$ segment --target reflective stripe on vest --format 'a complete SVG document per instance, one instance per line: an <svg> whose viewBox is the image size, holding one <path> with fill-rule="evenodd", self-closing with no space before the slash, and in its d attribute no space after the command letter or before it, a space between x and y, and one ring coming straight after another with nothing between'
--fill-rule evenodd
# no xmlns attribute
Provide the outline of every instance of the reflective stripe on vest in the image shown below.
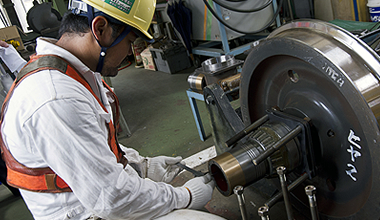
<svg viewBox="0 0 380 220"><path fill-rule="evenodd" d="M45 168L29 168L21 164L13 157L8 149L4 144L1 133L0 134L0 144L3 158L7 166L7 181L9 185L19 188L32 191L54 193L67 192L71 191L70 187L56 174L49 167ZM8 93L2 107L2 111L0 127L4 116L4 111L14 90L20 82L28 76L42 70L57 70L69 76L77 81L87 88L96 99L104 111L108 112L103 104L93 91L85 79L74 68L70 66L68 62L58 56L52 55L34 55L20 72ZM115 155L118 163L122 163L125 167L128 162L120 148L117 140L117 136L115 127L110 120L110 123L106 123L108 131L108 144L111 150ZM103 81L104 86L108 89L108 93L113 96L114 101L111 105L113 113L113 120L117 123L120 115L119 108L119 103L117 98L110 87Z"/></svg>

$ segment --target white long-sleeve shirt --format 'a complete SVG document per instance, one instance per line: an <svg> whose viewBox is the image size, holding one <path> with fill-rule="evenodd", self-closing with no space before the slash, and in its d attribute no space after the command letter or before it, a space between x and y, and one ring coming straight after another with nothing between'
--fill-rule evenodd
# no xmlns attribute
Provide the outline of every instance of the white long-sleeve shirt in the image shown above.
<svg viewBox="0 0 380 220"><path fill-rule="evenodd" d="M85 219L92 214L108 219L148 219L162 215L174 209L184 208L189 202L189 194L185 188L181 187L176 188L168 184L155 182L139 177L136 171L129 165L124 169L121 164L116 163L116 158L109 148L107 141L108 134L105 122L112 120L112 114L105 112L86 88L72 78L55 70L43 70L24 79L14 92L9 102L2 126L3 140L16 160L28 167L33 168L49 167L55 172L69 185L73 192L63 193L39 193L21 190L22 197L36 220L73 219ZM102 84L100 74L92 71L77 58L67 51L55 45L56 40L44 38L38 38L36 51L37 55L54 54L64 58L85 77L96 94L103 100L107 100L105 89ZM142 157L134 150L128 148L126 157L131 161L140 161ZM106 108L111 112L109 104L105 102Z"/></svg>

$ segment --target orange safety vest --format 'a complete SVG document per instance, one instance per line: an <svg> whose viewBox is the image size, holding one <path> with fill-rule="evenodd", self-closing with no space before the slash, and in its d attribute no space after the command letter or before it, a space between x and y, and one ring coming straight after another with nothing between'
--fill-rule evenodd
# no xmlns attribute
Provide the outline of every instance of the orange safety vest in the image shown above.
<svg viewBox="0 0 380 220"><path fill-rule="evenodd" d="M64 192L71 192L70 187L52 170L48 167L44 168L29 168L21 164L13 157L8 149L4 144L1 133L0 134L0 143L2 154L7 166L7 181L9 185L19 188L32 191L39 192L57 193ZM4 116L4 111L14 90L19 83L28 76L42 70L57 70L69 76L77 81L87 88L96 99L103 109L103 110L107 112L106 108L95 94L85 79L65 60L55 55L33 55L30 60L20 72L17 78L9 91L2 107L2 111L0 127ZM120 148L117 138L116 128L111 121L107 123L108 133L108 144L111 151L115 154L118 163L122 163L125 167L128 162ZM114 98L115 102L111 104L114 120L117 125L120 114L119 109L119 103L115 94L109 86L103 81L104 86L108 89L108 91Z"/></svg>

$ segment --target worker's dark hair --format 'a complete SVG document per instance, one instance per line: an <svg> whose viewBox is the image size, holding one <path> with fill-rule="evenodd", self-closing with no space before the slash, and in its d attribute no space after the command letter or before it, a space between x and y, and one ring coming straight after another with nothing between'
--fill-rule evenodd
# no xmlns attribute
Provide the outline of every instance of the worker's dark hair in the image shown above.
<svg viewBox="0 0 380 220"><path fill-rule="evenodd" d="M82 34L86 33L90 31L90 28L88 24L87 17L81 16L76 15L70 12L66 12L63 17L61 21L60 28L58 34L58 38L60 38L63 34L68 33Z"/></svg>
<svg viewBox="0 0 380 220"><path fill-rule="evenodd" d="M83 16L76 15L70 12L66 12L63 17L61 22L59 31L58 36L59 39L63 34L68 33L80 34L84 34L90 31L90 26L89 26L87 17ZM109 22L113 30L112 37L116 38L120 32L124 25L117 24L110 22Z"/></svg>

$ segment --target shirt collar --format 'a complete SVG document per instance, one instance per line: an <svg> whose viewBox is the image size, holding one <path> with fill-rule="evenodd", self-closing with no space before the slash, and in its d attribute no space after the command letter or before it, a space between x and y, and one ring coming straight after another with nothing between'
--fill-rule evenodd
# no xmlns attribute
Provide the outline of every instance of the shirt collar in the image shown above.
<svg viewBox="0 0 380 220"><path fill-rule="evenodd" d="M36 54L39 55L44 55L51 54L56 55L63 58L67 61L77 70L83 75L85 75L85 73L89 72L93 73L86 65L75 56L68 51L56 45L57 41L56 39L43 37L42 37L37 38Z"/></svg>
<svg viewBox="0 0 380 220"><path fill-rule="evenodd" d="M56 45L57 39L42 37L37 38L36 55L56 55L63 58L70 63L70 65L76 69L86 80L96 95L103 100L99 90L99 85L102 85L100 73L94 72L89 69L86 65L75 56L71 53L63 48Z"/></svg>

